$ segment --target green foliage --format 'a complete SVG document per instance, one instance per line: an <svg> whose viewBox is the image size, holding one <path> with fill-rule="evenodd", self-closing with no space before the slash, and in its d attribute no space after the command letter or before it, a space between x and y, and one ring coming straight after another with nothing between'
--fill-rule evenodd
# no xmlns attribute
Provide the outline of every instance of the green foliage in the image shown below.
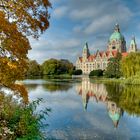
<svg viewBox="0 0 140 140"><path fill-rule="evenodd" d="M124 80L124 84L131 85L140 85L140 75L137 75L129 77L128 78Z"/></svg>
<svg viewBox="0 0 140 140"><path fill-rule="evenodd" d="M97 76L98 77L103 76L103 70L99 69L98 70L94 70L90 72L89 76Z"/></svg>
<svg viewBox="0 0 140 140"><path fill-rule="evenodd" d="M39 100L33 102L28 105L23 104L18 102L17 99L13 99L12 96L11 94L11 96L1 92L0 95L0 107L2 107L2 109L0 111L0 139L16 139L20 140L31 139L42 139L43 137L43 136L40 131L40 127L42 122L42 119L45 119L45 115L49 113L47 112L51 110L49 109L44 110L46 111L40 111L39 113L35 113L36 108L39 104L41 101L41 99L37 99Z"/></svg>
<svg viewBox="0 0 140 140"><path fill-rule="evenodd" d="M107 69L106 68L104 75L106 76L104 77L111 78L117 78L121 77L121 74L122 76L120 65L121 55L119 52L115 58L111 58L109 59L109 63Z"/></svg>
<svg viewBox="0 0 140 140"><path fill-rule="evenodd" d="M82 75L82 70L80 69L75 70L73 71L73 75Z"/></svg>
<svg viewBox="0 0 140 140"><path fill-rule="evenodd" d="M124 86L116 84L110 84L112 85L107 84L106 87L108 94L108 96L109 100L114 101L120 108L124 110L128 113L132 115L135 115L140 116L140 93L139 95L140 91L140 87L138 86L129 86L131 85Z"/></svg>
<svg viewBox="0 0 140 140"><path fill-rule="evenodd" d="M74 68L73 64L71 63L67 60L61 60L51 59L46 61L42 64L42 66L43 74L46 75L54 75L67 74L71 74Z"/></svg>
<svg viewBox="0 0 140 140"><path fill-rule="evenodd" d="M127 57L122 59L121 63L121 67L123 75L123 76L127 78L130 77L137 75L140 75L139 71L140 73L140 52L136 52L138 53L130 53Z"/></svg>
<svg viewBox="0 0 140 140"><path fill-rule="evenodd" d="M30 62L29 60L29 68L26 75L29 76L38 76L42 75L42 71L41 67L35 60L31 60Z"/></svg>

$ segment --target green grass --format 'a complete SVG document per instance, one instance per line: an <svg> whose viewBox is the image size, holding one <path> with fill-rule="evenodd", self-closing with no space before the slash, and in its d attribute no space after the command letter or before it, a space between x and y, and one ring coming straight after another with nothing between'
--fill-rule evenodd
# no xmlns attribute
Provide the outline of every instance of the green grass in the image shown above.
<svg viewBox="0 0 140 140"><path fill-rule="evenodd" d="M91 77L91 81L93 82L97 82L98 84L98 82L107 83L116 83L128 85L140 85L140 78L136 76L132 77L130 77L126 79L121 78L115 79L117 78L107 78L101 77L103 78L97 78Z"/></svg>

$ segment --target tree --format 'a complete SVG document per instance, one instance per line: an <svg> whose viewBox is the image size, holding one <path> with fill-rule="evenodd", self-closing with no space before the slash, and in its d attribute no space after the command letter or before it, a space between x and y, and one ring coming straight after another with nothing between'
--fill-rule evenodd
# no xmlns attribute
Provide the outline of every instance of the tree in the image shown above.
<svg viewBox="0 0 140 140"><path fill-rule="evenodd" d="M58 65L59 65L57 60L55 59L51 59L46 61L42 64L43 74L46 75L52 75L57 74Z"/></svg>
<svg viewBox="0 0 140 140"><path fill-rule="evenodd" d="M67 60L60 60L54 59L50 59L46 61L42 64L43 74L46 75L52 75L67 74L71 74L72 70L73 72L74 67L72 63L71 63Z"/></svg>
<svg viewBox="0 0 140 140"><path fill-rule="evenodd" d="M8 89L12 90L16 93L20 94L24 98L26 103L28 102L27 95L27 91L23 85L14 84L16 80L21 80L23 79L28 67L28 60L27 56L28 52L31 48L28 38L30 36L35 37L33 38L38 39L41 33L43 33L49 26L49 21L48 7L51 7L49 0L0 0L0 86L8 87ZM18 139L18 137L22 139L41 139L39 136L39 122L43 115L39 116L33 112L36 105L33 108L29 105L27 106L18 100L16 98L16 102L8 102L7 98L12 99L10 96L6 96L0 90L0 94L4 97L1 102L4 101L1 107L0 117L1 123L0 121L1 134L0 139ZM14 136L13 138L5 136L10 132L10 136ZM6 128L6 132L1 132ZM12 129L12 134L11 132Z"/></svg>
<svg viewBox="0 0 140 140"><path fill-rule="evenodd" d="M29 67L27 72L27 76L41 76L42 75L42 71L41 66L35 61L37 60L32 60L30 61L29 62Z"/></svg>
<svg viewBox="0 0 140 140"><path fill-rule="evenodd" d="M99 69L98 70L94 70L90 72L89 76L97 76L98 77L103 76L103 70Z"/></svg>
<svg viewBox="0 0 140 140"><path fill-rule="evenodd" d="M109 61L107 68L105 71L105 74L104 75L109 78L118 78L122 75L120 65L120 61L122 57L120 53L117 53L117 56L113 58L110 58Z"/></svg>
<svg viewBox="0 0 140 140"><path fill-rule="evenodd" d="M124 77L128 78L129 77L136 76L134 75L139 75L140 77L140 52L136 52L138 53L130 53L127 57L122 59L121 64L122 74L123 72Z"/></svg>
<svg viewBox="0 0 140 140"><path fill-rule="evenodd" d="M40 35L42 33L49 27L49 20L48 7L51 7L50 1L46 0L19 0L21 1L15 0L0 0L0 84L4 86L12 87L15 81L17 80L21 80L23 79L25 74L28 67L27 54L29 49L31 49L27 36L31 36L37 39Z"/></svg>

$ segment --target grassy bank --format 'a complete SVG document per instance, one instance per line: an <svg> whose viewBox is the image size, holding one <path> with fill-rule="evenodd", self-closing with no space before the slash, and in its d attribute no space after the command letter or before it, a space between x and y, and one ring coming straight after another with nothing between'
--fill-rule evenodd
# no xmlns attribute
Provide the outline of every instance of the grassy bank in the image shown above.
<svg viewBox="0 0 140 140"><path fill-rule="evenodd" d="M99 82L108 83L112 84L110 83L116 83L128 85L140 85L140 78L138 76L134 76L132 77L127 78L125 79L121 78L115 79L117 78L103 78L105 77L100 78L90 77L91 81L93 82L97 82L98 83Z"/></svg>

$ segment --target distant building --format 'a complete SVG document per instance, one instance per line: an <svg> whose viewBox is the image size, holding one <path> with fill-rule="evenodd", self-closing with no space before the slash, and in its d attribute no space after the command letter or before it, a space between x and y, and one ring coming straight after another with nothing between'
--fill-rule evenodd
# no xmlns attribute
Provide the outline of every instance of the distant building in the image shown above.
<svg viewBox="0 0 140 140"><path fill-rule="evenodd" d="M102 51L97 50L96 54L91 55L88 47L88 43L85 43L85 45L83 49L82 57L79 57L76 62L76 69L80 69L82 70L84 74L88 74L93 70L95 70L100 69L105 70L108 64L110 58L115 57L119 51L121 53L123 57L127 56L129 52L136 52L137 50L137 45L135 39L135 37L132 38L129 48L128 53L126 50L126 42L124 36L121 34L120 29L118 24L116 24L114 30L114 31L110 37L108 42L107 49L108 50L100 52Z"/></svg>

